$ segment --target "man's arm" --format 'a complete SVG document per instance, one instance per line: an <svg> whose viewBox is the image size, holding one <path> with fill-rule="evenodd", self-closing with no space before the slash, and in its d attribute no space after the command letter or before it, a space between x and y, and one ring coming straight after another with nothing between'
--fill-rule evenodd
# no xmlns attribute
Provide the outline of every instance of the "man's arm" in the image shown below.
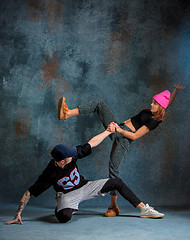
<svg viewBox="0 0 190 240"><path fill-rule="evenodd" d="M178 90L183 89L186 87L184 86L181 85L181 86L178 84L174 84L175 89L174 90L171 95L169 103L167 108L172 104L175 98L178 91Z"/></svg>
<svg viewBox="0 0 190 240"><path fill-rule="evenodd" d="M14 224L12 223L16 223L20 222L18 223L23 224L21 218L21 214L24 208L28 202L30 198L30 192L27 190L24 194L20 201L19 206L17 210L16 214L13 220L5 223L7 225Z"/></svg>
<svg viewBox="0 0 190 240"><path fill-rule="evenodd" d="M99 134L94 137L88 142L91 146L91 148L98 146L106 137L113 133L114 132L108 131L108 129L103 132Z"/></svg>

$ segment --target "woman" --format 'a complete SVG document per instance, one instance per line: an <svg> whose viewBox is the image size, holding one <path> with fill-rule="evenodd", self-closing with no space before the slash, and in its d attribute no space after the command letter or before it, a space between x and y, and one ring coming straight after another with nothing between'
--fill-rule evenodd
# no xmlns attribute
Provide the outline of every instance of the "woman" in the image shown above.
<svg viewBox="0 0 190 240"><path fill-rule="evenodd" d="M63 97L59 100L58 109L58 120L66 120L67 118L81 114L93 113L97 112L104 127L109 129L111 131L115 130L115 134L109 135L113 143L111 152L110 156L109 167L109 178L119 178L119 167L125 156L129 148L130 143L135 140L145 135L150 131L154 130L160 124L164 118L165 114L165 109L171 105L174 100L178 90L180 89L184 89L185 87L178 84L174 84L175 89L170 97L170 92L166 90L154 96L153 99L150 110L144 110L135 116L127 120L120 124L117 124L117 121L109 108L102 100L94 101L81 105L74 109L69 109L67 106L65 97ZM109 217L113 217L119 214L120 212L118 205L116 204L117 200L117 195L115 191L111 191L111 203L105 215L105 216Z"/></svg>

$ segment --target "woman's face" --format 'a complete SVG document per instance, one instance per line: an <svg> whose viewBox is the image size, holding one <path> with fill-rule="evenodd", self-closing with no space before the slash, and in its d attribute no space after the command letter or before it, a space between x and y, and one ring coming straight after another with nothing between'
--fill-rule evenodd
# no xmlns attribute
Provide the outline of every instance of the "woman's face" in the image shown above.
<svg viewBox="0 0 190 240"><path fill-rule="evenodd" d="M158 112L159 108L160 105L153 99L152 103L151 104L151 109L150 109L152 113L153 115L154 113L154 115Z"/></svg>

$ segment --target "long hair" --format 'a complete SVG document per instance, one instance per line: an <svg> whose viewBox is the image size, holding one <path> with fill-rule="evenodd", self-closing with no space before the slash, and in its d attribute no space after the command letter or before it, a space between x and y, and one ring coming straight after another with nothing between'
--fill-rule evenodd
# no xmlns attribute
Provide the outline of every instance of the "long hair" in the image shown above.
<svg viewBox="0 0 190 240"><path fill-rule="evenodd" d="M157 114L152 117L154 120L161 121L164 119L165 115L165 109L161 106L159 104L159 106Z"/></svg>

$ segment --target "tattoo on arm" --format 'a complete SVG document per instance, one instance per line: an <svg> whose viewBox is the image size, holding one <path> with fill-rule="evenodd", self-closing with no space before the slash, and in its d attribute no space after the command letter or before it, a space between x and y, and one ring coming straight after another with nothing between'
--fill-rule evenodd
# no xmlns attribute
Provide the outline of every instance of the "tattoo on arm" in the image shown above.
<svg viewBox="0 0 190 240"><path fill-rule="evenodd" d="M17 210L16 215L14 219L16 219L19 213L21 214L24 208L28 202L30 198L30 192L27 190L24 194L19 204L19 206Z"/></svg>

